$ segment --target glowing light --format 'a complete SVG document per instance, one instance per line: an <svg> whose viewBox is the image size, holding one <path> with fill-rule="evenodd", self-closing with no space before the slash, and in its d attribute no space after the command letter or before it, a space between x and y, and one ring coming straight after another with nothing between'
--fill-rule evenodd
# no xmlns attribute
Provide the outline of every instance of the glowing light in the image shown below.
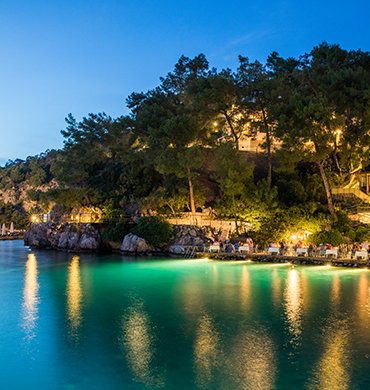
<svg viewBox="0 0 370 390"><path fill-rule="evenodd" d="M368 271L368 269L366 268L356 268L358 269L353 268L355 269L347 269L346 272L361 272Z"/></svg>
<svg viewBox="0 0 370 390"><path fill-rule="evenodd" d="M292 235L292 239L295 240L296 240L297 236L296 238L296 235Z"/></svg>
<svg viewBox="0 0 370 390"><path fill-rule="evenodd" d="M302 297L302 289L300 277L298 271L293 269L289 271L287 281L286 287L284 292L285 310L287 318L288 326L290 332L292 337L291 343L294 345L298 344L302 332L301 325L301 320L303 300Z"/></svg>
<svg viewBox="0 0 370 390"><path fill-rule="evenodd" d="M163 377L155 365L155 360L157 339L153 331L153 327L149 317L144 308L143 302L139 300L135 300L133 306L128 309L123 317L121 329L122 334L119 340L121 349L126 357L129 367L135 376L137 380L145 384L147 388L151 388L164 387Z"/></svg>
<svg viewBox="0 0 370 390"><path fill-rule="evenodd" d="M351 364L348 349L348 341L350 337L350 332L348 322L333 317L329 328L324 330L322 337L325 343L325 346L323 354L316 366L317 367L311 380L316 388L324 390L342 390L350 388L350 373Z"/></svg>
<svg viewBox="0 0 370 390"><path fill-rule="evenodd" d="M367 325L366 323L369 316L369 308L370 310L369 301L369 281L366 275L362 274L359 281L358 286L358 302L359 316L361 320L365 321L365 326Z"/></svg>
<svg viewBox="0 0 370 390"><path fill-rule="evenodd" d="M276 388L276 378L278 370L276 363L276 347L273 342L268 336L268 332L262 328L258 330L247 330L236 337L233 360L235 361L235 365L232 365L231 370L235 371L235 377L240 379L241 386L236 388L247 389L261 389L270 390Z"/></svg>
<svg viewBox="0 0 370 390"><path fill-rule="evenodd" d="M214 122L213 125L216 126L219 124L216 122Z"/></svg>
<svg viewBox="0 0 370 390"><path fill-rule="evenodd" d="M36 258L34 254L28 254L28 260L26 264L26 268L25 281L23 293L23 305L22 303L23 311L23 327L25 331L27 340L30 341L36 336L35 332L36 322L38 318L38 314L39 294L38 295L39 288L38 279L37 262Z"/></svg>
<svg viewBox="0 0 370 390"><path fill-rule="evenodd" d="M71 328L71 333L73 336L77 336L77 332L82 320L81 310L82 302L82 292L80 276L79 256L74 256L71 264L69 267L68 281L67 296L68 314L68 318L70 322Z"/></svg>
<svg viewBox="0 0 370 390"><path fill-rule="evenodd" d="M199 262L210 261L210 259L208 258L203 258L199 259L195 259L187 260L190 262Z"/></svg>
<svg viewBox="0 0 370 390"><path fill-rule="evenodd" d="M280 279L278 275L278 271L276 268L273 270L272 287L272 296L274 304L274 305L277 309L281 304L281 286Z"/></svg>
<svg viewBox="0 0 370 390"><path fill-rule="evenodd" d="M201 383L205 385L210 381L217 370L221 360L222 362L221 353L220 342L218 333L214 325L212 317L206 313L200 320L198 326L194 348L197 382Z"/></svg>
<svg viewBox="0 0 370 390"><path fill-rule="evenodd" d="M336 308L339 303L340 299L340 282L339 275L335 275L333 281L332 287L332 291L331 295L333 304L335 307Z"/></svg>
<svg viewBox="0 0 370 390"><path fill-rule="evenodd" d="M249 273L245 264L243 267L241 285L241 303L244 310L248 309L248 307L250 304L250 297L251 293L250 280Z"/></svg>

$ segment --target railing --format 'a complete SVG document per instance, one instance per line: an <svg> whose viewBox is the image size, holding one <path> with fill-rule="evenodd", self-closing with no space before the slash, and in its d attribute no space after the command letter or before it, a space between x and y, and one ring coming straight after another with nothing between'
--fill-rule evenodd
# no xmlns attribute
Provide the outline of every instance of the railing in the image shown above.
<svg viewBox="0 0 370 390"><path fill-rule="evenodd" d="M101 215L94 213L68 214L70 213L63 214L51 213L46 214L34 214L30 216L30 221L35 223L44 222L69 223L99 223L106 224L129 223L132 218L130 215L124 215L112 217L101 216Z"/></svg>

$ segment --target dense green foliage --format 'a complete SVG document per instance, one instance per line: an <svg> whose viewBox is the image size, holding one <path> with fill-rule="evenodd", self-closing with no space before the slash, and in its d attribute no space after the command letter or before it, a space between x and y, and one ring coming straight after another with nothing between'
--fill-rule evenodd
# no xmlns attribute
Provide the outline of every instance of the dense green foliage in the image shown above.
<svg viewBox="0 0 370 390"><path fill-rule="evenodd" d="M140 219L137 226L133 229L133 233L145 239L148 244L154 246L159 246L168 243L172 238L174 233L173 230L173 226L166 220L162 217L158 216L153 216L149 217L144 217Z"/></svg>
<svg viewBox="0 0 370 390"><path fill-rule="evenodd" d="M12 204L8 203L4 204L5 203L0 203L0 222L1 226L5 223L8 230L10 227L10 223L13 222L15 229L25 229L29 227L30 223L29 218L27 214L21 213Z"/></svg>
<svg viewBox="0 0 370 390"><path fill-rule="evenodd" d="M10 190L24 182L27 181L34 187L38 187L51 181L54 177L52 173L51 174L52 167L58 154L56 150L47 151L36 156L29 157L25 160L17 159L14 161L9 160L6 164L4 168L0 168L0 190Z"/></svg>
<svg viewBox="0 0 370 390"><path fill-rule="evenodd" d="M330 244L334 246L338 246L341 244L345 244L346 242L345 240L341 234L338 230L332 230L330 231L321 231L313 234L308 237L307 241L314 243L317 247L321 244Z"/></svg>
<svg viewBox="0 0 370 390"><path fill-rule="evenodd" d="M323 226L329 226L350 237L357 236L331 197L331 187L350 181L352 170L369 156L370 128L370 53L360 51L348 51L324 42L298 58L282 58L275 51L268 57L265 64L240 56L237 70L209 68L209 63L203 54L190 58L182 56L171 72L161 79L157 87L144 93L133 93L126 99L130 114L115 119L104 113L90 114L79 122L70 113L66 119L67 127L62 132L65 147L59 151L49 151L38 156L8 162L0 171L0 190L11 190L26 182L29 186L26 197L47 212L55 202L70 210L76 205L104 207L107 221L113 221L125 210L152 210L164 215L175 215L184 211L191 211L194 220L197 207L211 206L219 217L252 224L255 238L260 244L272 241L288 240L290 231L319 232ZM238 146L244 140L252 139L262 136L260 146L265 153L258 155L240 150ZM42 192L40 186L49 183L55 177L61 187Z"/></svg>
<svg viewBox="0 0 370 390"><path fill-rule="evenodd" d="M103 229L102 233L102 237L104 241L122 242L124 236L128 234L129 230L127 224L123 223L119 223L117 224L113 224L108 226Z"/></svg>

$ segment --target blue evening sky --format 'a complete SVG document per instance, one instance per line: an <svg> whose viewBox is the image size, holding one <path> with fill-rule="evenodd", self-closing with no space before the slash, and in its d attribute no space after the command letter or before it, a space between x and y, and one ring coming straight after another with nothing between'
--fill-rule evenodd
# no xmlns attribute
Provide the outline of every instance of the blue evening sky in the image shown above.
<svg viewBox="0 0 370 390"><path fill-rule="evenodd" d="M105 112L115 118L128 112L124 101L131 92L145 91L159 85L159 76L165 76L173 67L182 54L191 57L204 52L212 67L236 69L239 54L263 62L272 51L277 51L280 55L297 57L323 41L340 44L342 48L370 50L368 19L370 2L362 0L345 1L339 0L313 0L306 2L289 0L256 2L247 0L227 2L205 0L197 1L139 0L135 1L117 0L16 0L10 1L0 0L0 46L1 50L0 73L0 166L9 159L24 158L54 148L61 148L64 142L59 130L66 128L64 119L70 112L79 120L90 113Z"/></svg>

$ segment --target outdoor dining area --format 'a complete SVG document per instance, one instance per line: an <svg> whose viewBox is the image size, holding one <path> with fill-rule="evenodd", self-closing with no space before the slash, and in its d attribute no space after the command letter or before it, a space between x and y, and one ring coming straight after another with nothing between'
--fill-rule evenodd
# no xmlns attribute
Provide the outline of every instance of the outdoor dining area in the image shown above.
<svg viewBox="0 0 370 390"><path fill-rule="evenodd" d="M249 254L262 254L278 256L284 256L320 258L365 260L369 260L369 247L367 242L349 247L345 245L334 247L329 244L321 244L317 246L311 243L307 245L300 243L295 245L289 244L283 242L279 243L271 243L260 249L257 245L253 244L253 239L249 238L243 243L239 241L234 243L234 244L229 241L223 242L216 241L203 246L202 251L206 253L220 253Z"/></svg>
<svg viewBox="0 0 370 390"><path fill-rule="evenodd" d="M255 253L258 248L254 245L252 239L248 238L245 243L239 241L233 244L229 241L224 242L216 241L207 245L203 247L204 252L215 253L225 252L226 253L239 253L244 254Z"/></svg>
<svg viewBox="0 0 370 390"><path fill-rule="evenodd" d="M285 243L276 244L272 243L265 249L265 253L278 255L293 256L317 257L332 258L336 259L340 258L345 259L362 259L367 260L369 257L368 250L369 248L367 242L350 248L344 245L341 245L337 247L333 247L329 244L320 244L318 247L311 243L307 245L300 243L293 246Z"/></svg>

